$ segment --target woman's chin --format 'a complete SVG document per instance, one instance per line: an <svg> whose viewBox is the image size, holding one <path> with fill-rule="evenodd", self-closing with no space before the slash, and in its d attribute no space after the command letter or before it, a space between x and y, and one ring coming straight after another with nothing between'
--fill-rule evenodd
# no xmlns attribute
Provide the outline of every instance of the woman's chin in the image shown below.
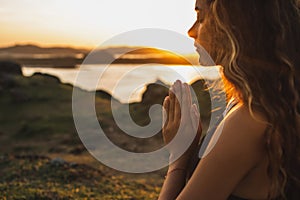
<svg viewBox="0 0 300 200"><path fill-rule="evenodd" d="M216 65L214 61L208 52L201 46L200 47L198 46L196 50L199 56L199 64L202 66L214 66Z"/></svg>

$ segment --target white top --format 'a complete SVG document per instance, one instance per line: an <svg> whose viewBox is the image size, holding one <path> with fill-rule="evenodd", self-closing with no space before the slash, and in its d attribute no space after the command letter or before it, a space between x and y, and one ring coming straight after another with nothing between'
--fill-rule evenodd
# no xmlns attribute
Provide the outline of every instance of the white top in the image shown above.
<svg viewBox="0 0 300 200"><path fill-rule="evenodd" d="M203 142L200 147L199 152L199 158L203 157L205 151L209 143L217 128L220 124L227 114L237 103L236 99L235 98L231 98L226 107L225 110L222 115L218 120L214 127L209 128L209 129L205 137Z"/></svg>

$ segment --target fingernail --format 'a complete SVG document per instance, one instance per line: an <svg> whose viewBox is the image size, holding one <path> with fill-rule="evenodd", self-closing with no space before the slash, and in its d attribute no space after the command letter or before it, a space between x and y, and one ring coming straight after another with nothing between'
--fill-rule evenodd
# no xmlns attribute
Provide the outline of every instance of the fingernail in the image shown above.
<svg viewBox="0 0 300 200"><path fill-rule="evenodd" d="M198 108L196 104L193 104L193 105L195 112Z"/></svg>

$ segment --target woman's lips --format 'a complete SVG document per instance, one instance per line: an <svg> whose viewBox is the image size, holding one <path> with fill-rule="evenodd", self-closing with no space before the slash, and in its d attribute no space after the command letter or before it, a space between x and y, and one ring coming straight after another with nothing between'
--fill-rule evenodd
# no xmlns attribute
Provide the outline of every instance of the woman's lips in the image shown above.
<svg viewBox="0 0 300 200"><path fill-rule="evenodd" d="M194 42L194 47L195 45L196 50L199 49L203 49L203 48L198 42Z"/></svg>
<svg viewBox="0 0 300 200"><path fill-rule="evenodd" d="M205 66L215 66L215 64L213 60L207 51L206 51L204 47L203 47L199 44L195 42L194 45L196 48L196 50L199 55L199 61L200 65Z"/></svg>

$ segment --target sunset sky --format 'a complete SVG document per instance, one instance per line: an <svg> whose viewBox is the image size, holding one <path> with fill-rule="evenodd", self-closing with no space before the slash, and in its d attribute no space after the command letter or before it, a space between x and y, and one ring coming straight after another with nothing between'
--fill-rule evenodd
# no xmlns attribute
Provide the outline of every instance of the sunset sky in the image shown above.
<svg viewBox="0 0 300 200"><path fill-rule="evenodd" d="M71 46L94 47L116 35L124 32L142 28L159 28L171 30L186 35L186 32L193 23L195 18L194 8L195 0L0 0L0 25L1 29L0 46L7 46L17 44L25 44L29 43L38 44L44 46ZM129 45L145 45L143 44L132 44L132 40Z"/></svg>

